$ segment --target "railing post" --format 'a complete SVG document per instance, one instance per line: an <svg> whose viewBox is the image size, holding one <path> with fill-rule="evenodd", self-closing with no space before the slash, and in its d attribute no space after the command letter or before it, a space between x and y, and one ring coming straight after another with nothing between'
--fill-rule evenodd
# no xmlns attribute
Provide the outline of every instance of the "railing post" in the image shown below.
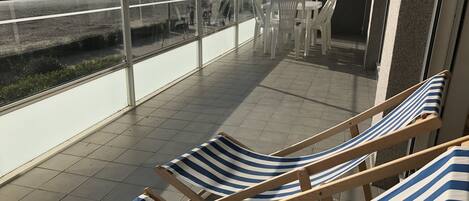
<svg viewBox="0 0 469 201"><path fill-rule="evenodd" d="M19 35L18 26L16 22L14 23L12 23L13 32L16 44L17 44L17 49L19 52L21 48L21 44ZM14 3L13 1L12 1L8 3L9 6L11 19L16 19L16 15Z"/></svg>
<svg viewBox="0 0 469 201"><path fill-rule="evenodd" d="M202 46L203 26L203 14L202 5L202 0L194 0L195 2L195 6L196 26L196 36L198 43L197 55L198 61L198 67L201 68L203 67L203 51Z"/></svg>
<svg viewBox="0 0 469 201"><path fill-rule="evenodd" d="M126 78L127 84L128 106L135 107L136 105L135 91L134 78L133 63L132 46L131 34L130 19L130 15L129 0L121 0L122 25L123 38L124 46L124 54L126 66Z"/></svg>
<svg viewBox="0 0 469 201"><path fill-rule="evenodd" d="M234 2L234 12L235 30L235 47L236 51L238 50L239 46L239 9L239 0L233 0Z"/></svg>

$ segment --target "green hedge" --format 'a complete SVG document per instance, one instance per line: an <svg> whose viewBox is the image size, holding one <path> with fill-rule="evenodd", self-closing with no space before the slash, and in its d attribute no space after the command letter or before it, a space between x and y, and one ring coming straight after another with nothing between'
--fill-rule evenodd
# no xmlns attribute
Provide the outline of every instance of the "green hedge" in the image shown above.
<svg viewBox="0 0 469 201"><path fill-rule="evenodd" d="M0 105L4 105L6 104L20 99L43 91L53 87L76 79L90 74L114 65L118 63L122 60L122 56L110 56L102 58L88 61L73 66L70 66L57 70L46 73L31 75L29 75L16 81L16 82L8 85L0 86Z"/></svg>

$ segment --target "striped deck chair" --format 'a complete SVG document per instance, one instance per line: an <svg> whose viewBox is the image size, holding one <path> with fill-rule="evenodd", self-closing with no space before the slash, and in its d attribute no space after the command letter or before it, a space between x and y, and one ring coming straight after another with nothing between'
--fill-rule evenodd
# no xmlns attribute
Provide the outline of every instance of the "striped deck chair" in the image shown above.
<svg viewBox="0 0 469 201"><path fill-rule="evenodd" d="M341 192L363 184L380 180L400 173L406 171L422 167L422 168L398 184L373 199L381 201L390 200L469 200L469 135L466 136L404 157L367 170L329 183L298 194L284 200L288 201L317 200L324 198L333 194Z"/></svg>
<svg viewBox="0 0 469 201"><path fill-rule="evenodd" d="M192 200L204 200L204 194L215 194L222 197L218 200L279 200L324 183L332 181L357 167L361 170L366 169L365 159L372 153L380 149L385 148L410 139L419 134L427 133L440 127L441 123L439 116L440 107L447 77L447 72L443 72L404 91L390 99L338 125L301 142L269 155L261 154L251 150L226 134L220 134L212 139L164 165L155 168L157 174ZM296 157L285 157L287 155L295 152L349 128L353 138L333 148L311 155ZM360 122L397 105L392 111L381 120L360 134L357 126ZM205 190L197 193L177 179L181 179ZM369 186L365 185L363 190L371 197ZM380 144L379 149L371 149L371 145Z"/></svg>

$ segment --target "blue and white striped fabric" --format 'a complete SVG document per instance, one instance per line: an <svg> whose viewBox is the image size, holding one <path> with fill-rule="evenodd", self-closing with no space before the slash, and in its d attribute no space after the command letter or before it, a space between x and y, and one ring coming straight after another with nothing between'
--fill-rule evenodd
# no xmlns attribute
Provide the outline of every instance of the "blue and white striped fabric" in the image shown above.
<svg viewBox="0 0 469 201"><path fill-rule="evenodd" d="M242 190L276 176L305 165L351 148L404 127L423 114L439 114L442 94L446 80L443 75L438 75L426 82L391 112L380 121L356 137L330 149L307 156L295 157L276 157L253 152L242 147L222 136L218 136L187 153L162 166L177 176L216 195L226 196ZM332 180L348 172L356 167L369 156L368 155L347 162L317 174L310 176L313 186ZM278 200L300 192L300 185L296 181L272 190L264 192L250 199L252 200Z"/></svg>
<svg viewBox="0 0 469 201"><path fill-rule="evenodd" d="M469 147L454 147L441 155L400 183L374 199L375 200L436 200L469 200Z"/></svg>

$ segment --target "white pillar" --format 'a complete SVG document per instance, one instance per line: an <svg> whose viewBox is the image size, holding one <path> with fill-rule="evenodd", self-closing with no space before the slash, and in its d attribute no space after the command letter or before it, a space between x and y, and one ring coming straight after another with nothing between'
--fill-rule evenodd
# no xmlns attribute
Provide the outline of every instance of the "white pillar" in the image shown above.
<svg viewBox="0 0 469 201"><path fill-rule="evenodd" d="M381 59L381 64L378 68L378 76L377 87L376 91L375 104L381 103L385 101L387 92L390 72L393 55L394 49L394 44L396 36L401 0L394 0L389 2L387 21L387 24L385 28L385 34L383 43L383 47ZM382 115L381 113L380 115L376 115L373 119L373 123L374 123L381 119Z"/></svg>

